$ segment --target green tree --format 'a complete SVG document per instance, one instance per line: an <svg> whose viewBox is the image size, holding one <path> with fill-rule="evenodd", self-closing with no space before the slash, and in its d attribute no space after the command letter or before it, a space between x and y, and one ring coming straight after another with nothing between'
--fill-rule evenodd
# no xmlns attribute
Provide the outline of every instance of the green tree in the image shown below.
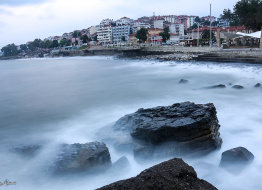
<svg viewBox="0 0 262 190"><path fill-rule="evenodd" d="M163 32L162 32L158 34L162 37L162 41L165 42L170 39L169 27L167 27L169 26L165 27Z"/></svg>
<svg viewBox="0 0 262 190"><path fill-rule="evenodd" d="M83 43L87 43L89 39L87 35L86 34L80 37L80 39L81 39Z"/></svg>
<svg viewBox="0 0 262 190"><path fill-rule="evenodd" d="M5 46L0 50L3 52L4 52L4 56L14 56L18 54L19 52L17 46L13 43L11 44L9 44Z"/></svg>
<svg viewBox="0 0 262 190"><path fill-rule="evenodd" d="M145 28L141 28L141 29L137 31L137 33L135 37L138 39L139 39L139 43L145 42L147 40L147 36L148 30Z"/></svg>
<svg viewBox="0 0 262 190"><path fill-rule="evenodd" d="M82 33L78 31L74 31L72 35L73 38L77 38L81 36L82 34Z"/></svg>
<svg viewBox="0 0 262 190"><path fill-rule="evenodd" d="M211 23L211 25L216 27L219 23L218 21L215 21Z"/></svg>
<svg viewBox="0 0 262 190"><path fill-rule="evenodd" d="M204 31L203 29L202 35L202 39L210 39L210 30L205 29ZM214 32L213 31L211 32L212 38L213 40L214 38Z"/></svg>
<svg viewBox="0 0 262 190"><path fill-rule="evenodd" d="M44 44L44 48L50 48L51 47L51 43L53 43L49 40L46 40Z"/></svg>
<svg viewBox="0 0 262 190"><path fill-rule="evenodd" d="M59 44L57 40L53 40L51 44L51 48L52 46L54 48L59 46Z"/></svg>
<svg viewBox="0 0 262 190"><path fill-rule="evenodd" d="M262 5L261 0L239 0L234 7L234 13L238 18L240 22L240 24L245 26L250 29L254 30L258 30L261 28L262 22Z"/></svg>
<svg viewBox="0 0 262 190"><path fill-rule="evenodd" d="M66 40L65 38L64 38L60 40L59 44L61 47L65 46L67 41Z"/></svg>
<svg viewBox="0 0 262 190"><path fill-rule="evenodd" d="M97 34L94 38L94 41L98 41L97 38Z"/></svg>
<svg viewBox="0 0 262 190"><path fill-rule="evenodd" d="M125 35L124 37L123 35L121 39L124 43L126 40Z"/></svg>
<svg viewBox="0 0 262 190"><path fill-rule="evenodd" d="M195 22L200 23L201 23L201 21L198 15L195 19Z"/></svg>
<svg viewBox="0 0 262 190"><path fill-rule="evenodd" d="M28 50L28 48L26 44L21 44L20 47L21 50L26 51Z"/></svg>

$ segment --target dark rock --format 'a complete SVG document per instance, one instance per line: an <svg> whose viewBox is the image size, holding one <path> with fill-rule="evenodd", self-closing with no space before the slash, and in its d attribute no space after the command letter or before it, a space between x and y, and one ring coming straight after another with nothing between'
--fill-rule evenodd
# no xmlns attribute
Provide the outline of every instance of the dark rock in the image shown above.
<svg viewBox="0 0 262 190"><path fill-rule="evenodd" d="M225 88L227 87L223 84L218 84L220 85L215 85L207 87L204 88L209 89L221 88Z"/></svg>
<svg viewBox="0 0 262 190"><path fill-rule="evenodd" d="M258 83L253 87L260 87L261 85L262 84Z"/></svg>
<svg viewBox="0 0 262 190"><path fill-rule="evenodd" d="M220 167L224 168L228 171L232 173L237 173L241 172L244 168L254 160L254 155L245 148L243 147L238 147L226 151L222 153L222 159L221 157Z"/></svg>
<svg viewBox="0 0 262 190"><path fill-rule="evenodd" d="M243 89L244 87L240 85L235 85L233 86L232 87L232 88L239 89Z"/></svg>
<svg viewBox="0 0 262 190"><path fill-rule="evenodd" d="M39 153L42 147L42 145L17 145L19 146L15 146L10 149L11 152L17 153L21 155L21 156L28 157L32 157Z"/></svg>
<svg viewBox="0 0 262 190"><path fill-rule="evenodd" d="M171 106L145 109L140 109L135 113L124 116L117 121L113 127L115 131L129 132L131 134L134 146L134 150L135 156L141 156L145 158L173 156L191 156L204 155L220 147L222 142L219 131L220 126L216 114L216 110L213 104L196 104L189 102L185 102L183 103L178 103Z"/></svg>
<svg viewBox="0 0 262 190"><path fill-rule="evenodd" d="M217 188L213 186L209 183L204 180L199 179L193 167L186 164L182 159L175 158L168 161L161 163L143 171L135 177L126 180L122 180L108 185L100 188L98 190L120 189L131 190L137 190L135 189L144 190L161 190L165 189L186 190L198 189L199 190L217 190Z"/></svg>
<svg viewBox="0 0 262 190"><path fill-rule="evenodd" d="M57 157L53 165L53 169L55 174L68 174L78 172L82 172L93 173L105 170L111 166L111 159L108 148L107 148L105 144L101 142L92 142L88 143L82 144L75 143L77 144L70 144L72 145L65 144L59 147L60 152Z"/></svg>
<svg viewBox="0 0 262 190"><path fill-rule="evenodd" d="M184 84L190 82L188 80L182 79L178 82L181 84Z"/></svg>
<svg viewBox="0 0 262 190"><path fill-rule="evenodd" d="M234 84L230 83L228 85L232 86Z"/></svg>

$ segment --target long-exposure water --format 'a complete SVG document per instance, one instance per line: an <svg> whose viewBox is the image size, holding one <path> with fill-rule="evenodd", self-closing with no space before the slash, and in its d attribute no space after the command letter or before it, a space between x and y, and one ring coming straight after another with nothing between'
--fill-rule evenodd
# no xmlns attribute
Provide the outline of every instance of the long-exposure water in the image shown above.
<svg viewBox="0 0 262 190"><path fill-rule="evenodd" d="M145 108L171 105L178 102L189 101L197 103L207 103L212 102L216 106L219 122L221 126L220 131L223 141L222 148L202 158L184 160L194 167L199 177L208 181L219 189L232 190L261 189L262 170L262 87L255 88L254 85L262 81L262 65L239 63L187 62L162 62L151 60L119 59L111 57L98 57L85 57L13 60L0 61L0 164L1 171L0 182L7 180L18 183L7 188L10 189L47 189L51 190L60 189L66 190L73 189L94 189L118 180L128 178L136 175L146 168L156 163L152 162L142 165L136 163L131 155L126 155L131 164L130 172L115 176L105 174L89 179L85 176L78 177L73 179L67 178L55 178L44 173L45 167L52 157L52 148L54 144L65 143L84 143L98 140L95 134L99 129L140 108ZM218 167L222 151L240 146L245 147L254 154L255 159L241 174L234 175ZM44 145L44 149L38 154L33 157L25 158L15 153L7 151L9 148L21 144L33 145L38 144ZM122 156L109 146L109 148L113 162ZM204 87L225 83L226 89L209 89ZM245 86L240 90L231 88L230 83ZM186 84L179 84L180 78L190 81Z"/></svg>

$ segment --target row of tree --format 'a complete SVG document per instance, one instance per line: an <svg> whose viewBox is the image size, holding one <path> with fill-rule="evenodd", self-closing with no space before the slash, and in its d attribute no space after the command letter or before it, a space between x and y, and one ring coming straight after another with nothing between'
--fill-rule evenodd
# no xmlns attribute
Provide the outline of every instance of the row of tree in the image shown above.
<svg viewBox="0 0 262 190"><path fill-rule="evenodd" d="M19 49L15 44L9 44L3 47L1 50L4 54L6 56L13 56L17 55L23 51L25 52L30 51L35 51L39 49L45 49L61 47L68 46L72 45L72 41L69 39L64 38L58 42L58 40L54 40L50 41L50 40L43 41L40 39L36 39L32 42L28 44L21 44ZM79 32L75 31L72 35L73 38L76 38L80 36L80 40L82 40L82 43L86 43L90 40L89 39L87 35L82 35L81 37L81 32ZM76 45L79 43L76 40L74 44Z"/></svg>

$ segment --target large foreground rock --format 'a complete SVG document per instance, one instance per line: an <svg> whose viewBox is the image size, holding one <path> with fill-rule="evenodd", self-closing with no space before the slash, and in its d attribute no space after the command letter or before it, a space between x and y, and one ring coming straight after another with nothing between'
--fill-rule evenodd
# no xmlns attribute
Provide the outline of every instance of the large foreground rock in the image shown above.
<svg viewBox="0 0 262 190"><path fill-rule="evenodd" d="M194 168L186 164L182 159L174 158L174 159L164 162L143 171L137 176L126 180L122 180L100 188L97 190L111 190L115 189L136 190L163 190L167 189L182 190L217 190L217 188L213 186L209 183L205 181L198 178Z"/></svg>
<svg viewBox="0 0 262 190"><path fill-rule="evenodd" d="M136 112L125 116L118 120L113 127L114 131L119 133L121 131L125 136L130 135L130 137L126 138L126 142L116 140L115 144L119 146L119 143L128 144L130 148L130 140L133 144L133 150L136 157L147 158L159 157L195 156L205 155L218 148L220 148L222 142L219 131L220 126L216 114L216 109L212 103L206 104L197 104L190 102L185 102L181 103L178 103L171 106L163 107L158 107L146 109L140 109Z"/></svg>
<svg viewBox="0 0 262 190"><path fill-rule="evenodd" d="M71 174L77 172L77 173L82 172L86 172L93 173L105 170L111 166L111 159L108 148L107 148L105 144L101 142L92 142L88 143L82 144L75 143L77 144L70 144L72 145L65 144L59 147L59 153L55 162L53 166L54 173L59 174Z"/></svg>

